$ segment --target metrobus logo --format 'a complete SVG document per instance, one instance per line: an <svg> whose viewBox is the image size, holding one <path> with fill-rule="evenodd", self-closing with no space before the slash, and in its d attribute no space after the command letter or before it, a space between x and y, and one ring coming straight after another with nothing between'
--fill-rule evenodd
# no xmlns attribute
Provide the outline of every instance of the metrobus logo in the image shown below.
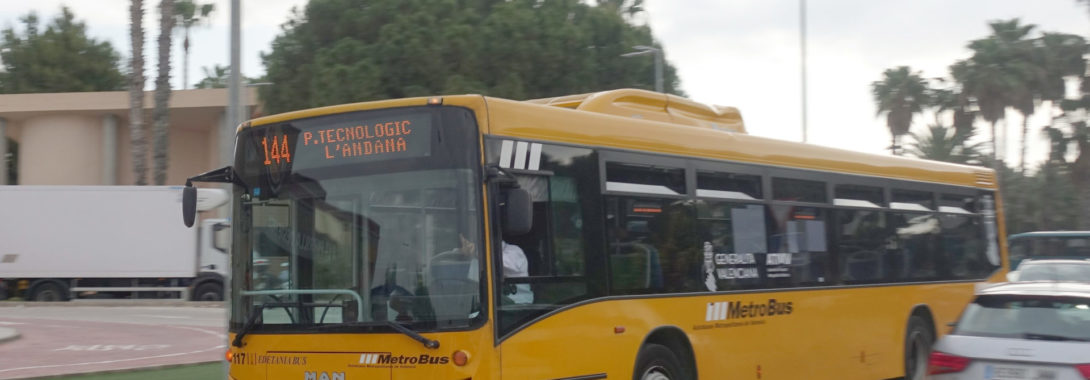
<svg viewBox="0 0 1090 380"><path fill-rule="evenodd" d="M733 319L786 315L791 314L793 310L792 302L780 302L774 299L769 299L768 303L755 303L751 301L744 305L742 301L732 301L708 303L706 309L706 321L715 321Z"/></svg>
<svg viewBox="0 0 1090 380"><path fill-rule="evenodd" d="M407 364L411 365L444 364L448 364L451 358L444 356L436 356L425 354L405 356L407 355L399 355L395 356L391 353L387 352L377 352L375 353L362 353L359 359L359 364L368 365L403 365Z"/></svg>
<svg viewBox="0 0 1090 380"><path fill-rule="evenodd" d="M392 354L388 353L362 353L359 359L359 364L377 364L380 357L388 357Z"/></svg>

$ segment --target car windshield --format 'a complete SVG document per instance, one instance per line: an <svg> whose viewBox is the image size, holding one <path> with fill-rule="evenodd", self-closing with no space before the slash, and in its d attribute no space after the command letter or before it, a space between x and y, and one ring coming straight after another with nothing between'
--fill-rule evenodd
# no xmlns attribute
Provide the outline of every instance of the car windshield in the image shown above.
<svg viewBox="0 0 1090 380"><path fill-rule="evenodd" d="M953 333L959 335L1004 337L1029 339L1090 341L1090 298L995 295L979 296L966 308Z"/></svg>
<svg viewBox="0 0 1090 380"><path fill-rule="evenodd" d="M242 183L235 186L235 211L236 225L233 292L238 292L232 312L232 328L239 328L252 318L257 329L310 331L316 327L374 328L389 320L419 330L463 328L483 320L482 299L481 231L479 181L475 163L479 162L473 117L463 109L432 107L348 113L249 129L239 136L236 170Z"/></svg>
<svg viewBox="0 0 1090 380"><path fill-rule="evenodd" d="M1024 263L1017 269L1019 281L1073 281L1090 282L1090 262L1086 263L1076 263Z"/></svg>

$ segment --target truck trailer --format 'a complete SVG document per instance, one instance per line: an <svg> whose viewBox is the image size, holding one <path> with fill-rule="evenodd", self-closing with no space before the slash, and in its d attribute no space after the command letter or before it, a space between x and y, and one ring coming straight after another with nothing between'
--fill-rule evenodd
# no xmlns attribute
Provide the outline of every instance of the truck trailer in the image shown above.
<svg viewBox="0 0 1090 380"><path fill-rule="evenodd" d="M227 219L203 219L198 229L185 228L178 220L183 188L173 186L0 186L0 299L18 297L32 301L60 301L82 298L170 298L211 301L222 300L228 266L229 224ZM227 202L227 192L221 189L198 189L198 210L209 211Z"/></svg>

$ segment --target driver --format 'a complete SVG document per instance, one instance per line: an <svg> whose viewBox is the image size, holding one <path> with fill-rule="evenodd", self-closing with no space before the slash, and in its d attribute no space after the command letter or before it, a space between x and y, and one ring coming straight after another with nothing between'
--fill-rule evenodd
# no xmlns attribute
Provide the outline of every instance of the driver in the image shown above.
<svg viewBox="0 0 1090 380"><path fill-rule="evenodd" d="M522 277L529 277L528 265L528 261L524 252L521 248L516 245L505 242L502 242L502 254L503 274L505 278ZM529 284L516 284L514 287L514 294L508 294L508 298L515 304L528 304L533 302L533 294Z"/></svg>
<svg viewBox="0 0 1090 380"><path fill-rule="evenodd" d="M527 256L519 246L505 242L502 242L502 258L503 274L505 278L522 277L529 277ZM473 281L478 281L478 272L476 250L475 244L467 239L463 235L459 235L460 243L461 246L456 250L463 257L472 262L466 277ZM514 292L506 291L508 300L516 304L528 304L533 302L533 294L529 284L517 284L513 286Z"/></svg>

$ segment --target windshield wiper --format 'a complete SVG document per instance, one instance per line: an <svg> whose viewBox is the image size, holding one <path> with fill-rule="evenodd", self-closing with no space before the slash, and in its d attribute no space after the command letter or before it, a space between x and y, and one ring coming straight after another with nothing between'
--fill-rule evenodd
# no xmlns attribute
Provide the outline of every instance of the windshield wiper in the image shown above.
<svg viewBox="0 0 1090 380"><path fill-rule="evenodd" d="M423 344L426 348L433 349L437 349L440 345L439 341L427 338L415 331L401 324L391 321L386 320L384 321L358 322L347 322L334 324L320 325L312 327L312 329L332 329L345 327L364 326L386 326Z"/></svg>
<svg viewBox="0 0 1090 380"><path fill-rule="evenodd" d="M1090 341L1090 339L1075 338L1066 336L1045 334L1029 333L1022 334L1022 338L1027 339L1035 340L1058 341L1082 341L1080 342Z"/></svg>
<svg viewBox="0 0 1090 380"><path fill-rule="evenodd" d="M236 336L232 342L232 345L239 348L243 347L243 339L247 334L256 324L257 319L263 315L262 313L264 305L260 305L256 310L254 310L243 326L238 332Z"/></svg>

